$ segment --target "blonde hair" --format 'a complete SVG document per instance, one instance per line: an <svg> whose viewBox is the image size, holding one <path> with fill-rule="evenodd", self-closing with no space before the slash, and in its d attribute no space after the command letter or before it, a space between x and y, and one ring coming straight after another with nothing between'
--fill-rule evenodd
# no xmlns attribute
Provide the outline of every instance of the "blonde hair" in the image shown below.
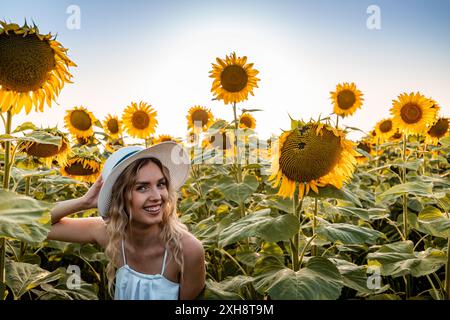
<svg viewBox="0 0 450 320"><path fill-rule="evenodd" d="M121 260L121 242L125 237L127 231L131 221L130 209L131 205L133 187L137 181L137 175L140 169L150 162L155 163L161 170L166 180L166 184L168 191L168 199L164 204L162 209L163 215L162 217L160 238L172 251L175 262L181 268L181 280L183 276L184 263L181 240L184 232L188 230L186 226L180 222L176 211L178 195L171 184L169 170L163 166L159 160L155 158L146 158L137 160L130 165L124 170L116 181L112 189L111 203L106 220L106 228L108 239L105 253L109 260L106 270L108 281L108 290L111 296L113 296L113 286L115 278L116 270Z"/></svg>

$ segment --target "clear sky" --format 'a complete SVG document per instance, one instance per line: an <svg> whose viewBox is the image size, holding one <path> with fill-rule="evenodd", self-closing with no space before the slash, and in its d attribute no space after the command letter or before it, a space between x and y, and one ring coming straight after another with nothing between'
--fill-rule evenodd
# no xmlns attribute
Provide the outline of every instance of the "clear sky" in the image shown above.
<svg viewBox="0 0 450 320"><path fill-rule="evenodd" d="M22 114L13 118L13 127L27 120L43 126L58 124L62 128L65 111L75 106L84 105L101 121L109 113L121 115L124 108L132 101L147 101L158 111L158 125L156 133L186 137L186 113L191 106L200 105L210 108L215 116L232 121L232 109L219 101L212 101L210 69L216 57L222 57L234 51L240 56L246 55L258 71L261 81L248 101L238 104L238 108L259 108L265 111L255 113L257 124L256 130L263 139L290 127L288 114L297 119L324 117L332 112L330 93L339 82L354 82L364 95L364 106L353 115L339 123L368 131L382 118L388 117L392 102L402 92L418 91L436 100L442 106L441 114L450 117L450 1L442 0L317 0L313 1L259 0L231 0L227 1L205 0L128 1L34 0L7 1L0 0L0 19L21 24L26 20L35 22L42 33L58 34L58 40L69 50L68 55L79 67L70 69L75 84L66 84L51 112ZM371 4L380 7L380 30L367 28L367 19L372 15L366 11ZM81 12L79 29L68 29L67 22L71 15L66 12L69 5L77 5ZM361 135L354 132L350 137L356 139Z"/></svg>

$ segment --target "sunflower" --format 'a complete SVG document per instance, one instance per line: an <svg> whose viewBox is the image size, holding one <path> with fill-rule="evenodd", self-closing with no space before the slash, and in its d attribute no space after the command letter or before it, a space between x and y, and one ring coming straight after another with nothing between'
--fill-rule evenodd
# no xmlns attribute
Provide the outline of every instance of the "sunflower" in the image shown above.
<svg viewBox="0 0 450 320"><path fill-rule="evenodd" d="M438 109L438 106L434 104L435 103L418 92L409 94L405 93L398 96L398 100L393 100L393 105L390 111L393 116L392 120L395 126L397 126L404 134L421 134L425 132L429 126L430 126L434 123Z"/></svg>
<svg viewBox="0 0 450 320"><path fill-rule="evenodd" d="M450 118L439 118L434 125L432 125L430 129L427 132L425 136L425 143L428 144L437 145L440 138L444 137L445 136L450 132L449 119Z"/></svg>
<svg viewBox="0 0 450 320"><path fill-rule="evenodd" d="M394 134L390 136L389 141L398 141L402 139L403 138L403 134L400 132L398 128L397 128Z"/></svg>
<svg viewBox="0 0 450 320"><path fill-rule="evenodd" d="M82 106L78 107L74 107L74 109L66 111L66 115L64 118L65 123L65 127L68 129L71 134L77 137L88 138L92 136L94 132L93 131L93 125L96 120L92 113Z"/></svg>
<svg viewBox="0 0 450 320"><path fill-rule="evenodd" d="M100 158L96 154L96 153L87 148L76 148L78 149L73 149L73 151L67 162L64 166L61 166L60 171L63 176L67 176L75 179L81 181L94 183L101 172L102 168L102 162Z"/></svg>
<svg viewBox="0 0 450 320"><path fill-rule="evenodd" d="M336 87L336 92L330 92L334 107L334 113L343 117L345 117L353 114L356 110L362 106L363 96L362 92L355 87L357 86L353 83L348 83L338 84Z"/></svg>
<svg viewBox="0 0 450 320"><path fill-rule="evenodd" d="M61 144L57 145L48 143L42 143L31 141L21 143L18 150L25 153L29 156L38 158L49 168L51 167L54 160L56 160L59 165L62 166L67 162L67 157L71 150L69 141L64 133L55 128L48 128L40 130L40 131L51 134L56 137L61 137Z"/></svg>
<svg viewBox="0 0 450 320"><path fill-rule="evenodd" d="M77 147L84 146L88 146L92 147L97 145L99 142L95 137L93 134L92 136L88 137L81 137L75 136L73 140L74 146Z"/></svg>
<svg viewBox="0 0 450 320"><path fill-rule="evenodd" d="M36 26L30 27L26 23L21 28L17 24L0 21L0 111L5 112L11 109L12 114L18 114L24 108L27 115L34 105L36 111L43 111L45 102L49 108L60 92L66 82L70 82L71 75L68 71L68 67L76 66L66 55L67 50L50 34L42 35Z"/></svg>
<svg viewBox="0 0 450 320"><path fill-rule="evenodd" d="M258 87L257 83L260 79L256 78L256 76L259 72L253 68L253 63L247 64L247 57L237 57L234 52L224 59L216 58L217 64L212 64L213 68L210 72L210 77L214 79L211 91L215 95L217 100L224 100L224 104L233 103L237 103L248 99L248 94L254 95L253 93L253 89Z"/></svg>
<svg viewBox="0 0 450 320"><path fill-rule="evenodd" d="M194 128L194 126L199 128L206 129L214 122L214 118L213 115L210 110L205 108L201 106L194 106L189 109L188 114L186 117L188 121L188 129Z"/></svg>
<svg viewBox="0 0 450 320"><path fill-rule="evenodd" d="M122 124L118 117L109 114L103 122L103 129L104 127L106 133L113 139L115 139L122 135Z"/></svg>
<svg viewBox="0 0 450 320"><path fill-rule="evenodd" d="M391 119L383 119L376 124L375 129L377 136L379 139L379 143L382 143L388 140L395 132L395 128Z"/></svg>
<svg viewBox="0 0 450 320"><path fill-rule="evenodd" d="M254 117L249 113L244 113L240 116L239 123L239 127L243 129L254 129L256 126L256 121Z"/></svg>
<svg viewBox="0 0 450 320"><path fill-rule="evenodd" d="M272 173L268 180L274 180L273 188L281 184L278 195L285 197L292 197L296 189L296 183L299 183L299 198L307 195L310 189L317 193L319 192L318 187L324 186L330 184L338 188L342 188L344 182L351 178L356 162L355 158L358 154L354 149L354 143L346 139L343 132L329 125L318 122L311 122L309 123L299 123L297 127L289 131L284 132L280 137L273 150L272 165L271 167Z"/></svg>
<svg viewBox="0 0 450 320"><path fill-rule="evenodd" d="M375 151L373 150L371 142L366 140L363 140L358 143L357 148L362 150L371 156L375 154ZM361 153L356 157L357 162L361 164L367 161L367 156Z"/></svg>
<svg viewBox="0 0 450 320"><path fill-rule="evenodd" d="M144 102L140 102L139 104L132 102L124 111L122 118L125 127L128 133L131 137L138 138L147 139L151 134L155 132L155 128L158 123L157 118L156 120L157 113L151 106Z"/></svg>
<svg viewBox="0 0 450 320"><path fill-rule="evenodd" d="M107 140L109 141L105 144L105 150L110 153L112 153L125 146L122 138L118 138L120 139Z"/></svg>
<svg viewBox="0 0 450 320"><path fill-rule="evenodd" d="M157 144L162 142L169 141L179 142L179 139L177 139L171 136L172 135L165 134L161 134L163 135L160 135L156 138L154 139L153 144Z"/></svg>

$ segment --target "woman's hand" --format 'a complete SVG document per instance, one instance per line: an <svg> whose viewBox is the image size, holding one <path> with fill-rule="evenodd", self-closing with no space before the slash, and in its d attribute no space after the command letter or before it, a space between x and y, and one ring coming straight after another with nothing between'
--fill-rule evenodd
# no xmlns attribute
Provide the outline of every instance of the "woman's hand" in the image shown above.
<svg viewBox="0 0 450 320"><path fill-rule="evenodd" d="M102 176L101 173L95 182L89 189L81 198L83 202L86 209L96 208L98 204L98 196L102 185L103 183Z"/></svg>

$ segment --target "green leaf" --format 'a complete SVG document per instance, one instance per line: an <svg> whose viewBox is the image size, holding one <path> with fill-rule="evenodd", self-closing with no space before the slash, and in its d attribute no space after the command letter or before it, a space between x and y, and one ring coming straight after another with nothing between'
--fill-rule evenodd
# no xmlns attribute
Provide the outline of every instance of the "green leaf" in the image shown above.
<svg viewBox="0 0 450 320"><path fill-rule="evenodd" d="M0 140L3 141L14 141L29 142L33 142L43 144L50 144L54 145L61 146L62 142L62 138L60 136L56 136L44 131L34 131L22 137L18 137L13 135L3 134L5 135L0 135Z"/></svg>
<svg viewBox="0 0 450 320"><path fill-rule="evenodd" d="M50 230L50 225L51 217L49 211L52 205L45 203L23 195L8 191L0 190L0 236L9 237L36 244L45 240Z"/></svg>
<svg viewBox="0 0 450 320"><path fill-rule="evenodd" d="M333 208L341 214L347 216L355 216L365 221L370 221L375 219L379 219L385 217L389 215L389 211L387 209L381 208L367 208L345 207L337 207L337 206Z"/></svg>
<svg viewBox="0 0 450 320"><path fill-rule="evenodd" d="M308 196L315 198L327 198L340 199L348 201L353 203L356 205L361 207L362 205L359 199L349 190L345 187L339 189L331 185L327 185L327 186L321 188L317 188L319 189L319 194L317 194L313 191L308 193Z"/></svg>
<svg viewBox="0 0 450 320"><path fill-rule="evenodd" d="M17 127L16 128L13 132L14 133L15 133L27 130L38 130L38 128L31 122L25 122L23 123Z"/></svg>
<svg viewBox="0 0 450 320"><path fill-rule="evenodd" d="M334 262L340 273L344 281L344 285L357 291L362 293L369 294L380 293L388 289L390 285L386 285L376 291L368 288L367 281L368 280L366 268L365 266L359 266L348 261L340 259L329 259Z"/></svg>
<svg viewBox="0 0 450 320"><path fill-rule="evenodd" d="M6 278L6 284L11 290L16 300L20 298L24 294L30 290L42 284L57 280L61 277L60 271L56 270L54 272L50 272L41 268L37 265L6 260L5 268Z"/></svg>
<svg viewBox="0 0 450 320"><path fill-rule="evenodd" d="M403 194L407 194L428 197L432 192L432 183L425 183L416 181L414 182L409 182L402 184L395 185L389 189L380 194L376 195L376 202L383 201L387 201L402 196Z"/></svg>
<svg viewBox="0 0 450 320"><path fill-rule="evenodd" d="M446 263L446 255L443 251L433 248L429 248L424 251L416 252L413 250L414 246L413 242L408 240L409 241L401 241L381 246L377 252L369 253L367 257L368 261L376 261L381 264L381 275L386 276L398 277L409 274L418 277L430 274L441 268Z"/></svg>
<svg viewBox="0 0 450 320"><path fill-rule="evenodd" d="M43 289L45 293L40 295L39 298L41 300L59 300L63 299L68 300L98 300L97 290L95 286L86 282L80 278L79 287L72 288L68 288L67 284L72 282L70 278L74 273L69 272L64 268L59 268L57 271L60 273L61 277L56 285L52 285L47 283L39 285Z"/></svg>
<svg viewBox="0 0 450 320"><path fill-rule="evenodd" d="M274 217L270 216L270 209L264 209L249 214L245 217L232 223L224 229L222 231L219 236L219 246L223 247L236 242L244 238L249 237L256 236L270 242L274 242L282 240L287 240L299 231L299 221L294 215L288 214L282 215L278 217Z"/></svg>
<svg viewBox="0 0 450 320"><path fill-rule="evenodd" d="M262 274L255 278L255 287L260 289L264 287L272 299L277 300L330 300L339 298L344 283L341 275L336 267L332 262L325 258L319 257L314 257L309 259L304 267L296 272L288 268L282 268L280 271L275 269Z"/></svg>
<svg viewBox="0 0 450 320"><path fill-rule="evenodd" d="M228 285L227 281L223 283L216 282L210 279L209 278L206 282L205 290L202 292L198 298L200 300L239 300L243 298L236 293L227 291L226 289Z"/></svg>
<svg viewBox="0 0 450 320"><path fill-rule="evenodd" d="M243 203L255 192L258 187L259 183L254 175L247 175L242 183L233 182L219 185L218 188L223 192L226 199L233 201L237 203Z"/></svg>
<svg viewBox="0 0 450 320"><path fill-rule="evenodd" d="M445 216L439 209L434 207L429 206L424 208L419 214L417 221L417 225L414 228L424 233L429 234L433 236L445 238L450 238L450 219Z"/></svg>
<svg viewBox="0 0 450 320"><path fill-rule="evenodd" d="M360 244L365 243L374 244L378 238L385 237L385 235L379 231L351 224L339 223L335 223L327 225L321 225L317 230L317 234L332 242L338 241L344 244Z"/></svg>

